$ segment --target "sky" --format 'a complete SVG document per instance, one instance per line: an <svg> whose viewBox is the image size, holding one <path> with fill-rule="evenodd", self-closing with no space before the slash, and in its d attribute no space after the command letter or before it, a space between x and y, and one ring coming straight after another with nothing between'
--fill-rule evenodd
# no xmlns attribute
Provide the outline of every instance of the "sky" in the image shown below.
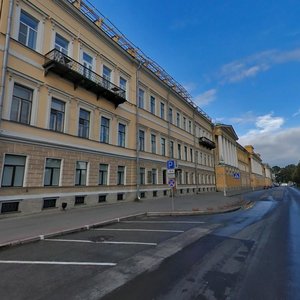
<svg viewBox="0 0 300 300"><path fill-rule="evenodd" d="M125 1L115 0L88 0L107 18L135 45L164 69L192 95L194 102L210 116L214 122L228 124L233 126L239 138L238 142L244 146L250 144L254 146L254 151L261 154L263 162L273 166L277 165L283 167L289 164L298 164L300 159L300 0L185 0L129 0Z"/></svg>

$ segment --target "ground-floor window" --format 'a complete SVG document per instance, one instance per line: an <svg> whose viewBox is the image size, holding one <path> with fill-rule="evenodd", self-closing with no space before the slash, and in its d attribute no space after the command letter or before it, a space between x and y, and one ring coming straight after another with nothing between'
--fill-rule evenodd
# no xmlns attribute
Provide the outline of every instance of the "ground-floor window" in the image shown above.
<svg viewBox="0 0 300 300"><path fill-rule="evenodd" d="M5 157L3 170L2 181L2 186L5 187L19 187L23 186L24 176L25 166L26 160L26 156L14 155L10 155L6 154Z"/></svg>

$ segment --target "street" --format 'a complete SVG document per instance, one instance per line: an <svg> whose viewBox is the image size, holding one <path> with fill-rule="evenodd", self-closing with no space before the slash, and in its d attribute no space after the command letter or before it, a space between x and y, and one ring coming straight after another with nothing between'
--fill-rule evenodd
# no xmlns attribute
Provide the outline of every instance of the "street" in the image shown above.
<svg viewBox="0 0 300 300"><path fill-rule="evenodd" d="M250 210L223 215L214 216L207 219L210 223L223 224L217 230L194 243L176 255L167 260L157 268L140 276L122 288L107 296L102 299L211 299L299 299L300 291L300 234L299 230L300 204L300 194L298 190L289 188L279 188L253 194L257 197L255 206Z"/></svg>
<svg viewBox="0 0 300 300"><path fill-rule="evenodd" d="M0 249L0 265L1 279L0 283L1 299L136 299L265 299L298 299L300 294L300 232L299 228L300 206L300 191L294 188L279 187L272 189L254 192L247 195L247 200L253 201L253 206L230 213L211 215L150 217L140 216L109 225L80 232L45 239L41 241L13 247Z"/></svg>

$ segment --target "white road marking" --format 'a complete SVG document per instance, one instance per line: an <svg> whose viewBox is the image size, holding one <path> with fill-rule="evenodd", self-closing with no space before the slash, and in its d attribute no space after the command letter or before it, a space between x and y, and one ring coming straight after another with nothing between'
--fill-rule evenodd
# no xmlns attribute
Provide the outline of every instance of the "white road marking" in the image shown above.
<svg viewBox="0 0 300 300"><path fill-rule="evenodd" d="M69 262L51 261L27 261L9 260L0 260L0 264L33 264L52 265L70 265L89 266L116 266L116 263L108 263L90 262Z"/></svg>
<svg viewBox="0 0 300 300"><path fill-rule="evenodd" d="M165 224L163 223L170 224L203 224L206 222L194 221L158 221L152 220L154 221L122 221L119 223L151 223L151 224L155 223L160 224L158 223Z"/></svg>
<svg viewBox="0 0 300 300"><path fill-rule="evenodd" d="M133 245L144 245L155 246L158 244L156 243L136 242L118 241L96 241L96 242L89 240L78 240L60 239L45 239L44 241L62 242L88 243L99 244L116 244Z"/></svg>
<svg viewBox="0 0 300 300"><path fill-rule="evenodd" d="M185 232L181 230L162 230L144 229L140 229L132 228L134 229L126 228L127 229L121 228L95 228L92 230L103 231L129 231L146 232L158 232L175 233L181 233Z"/></svg>

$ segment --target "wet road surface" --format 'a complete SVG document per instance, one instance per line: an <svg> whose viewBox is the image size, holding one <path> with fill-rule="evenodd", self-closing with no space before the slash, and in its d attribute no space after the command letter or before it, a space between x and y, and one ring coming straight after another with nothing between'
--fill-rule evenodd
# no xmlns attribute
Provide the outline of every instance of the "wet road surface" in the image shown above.
<svg viewBox="0 0 300 300"><path fill-rule="evenodd" d="M102 298L106 300L113 299L155 299L159 300L176 299L256 299L272 300L281 299L300 299L300 191L291 187L280 188L282 187L253 193L249 196L256 204L250 209L233 213L208 217L206 222L220 225L217 229L166 260L158 266L132 280L120 288Z"/></svg>

